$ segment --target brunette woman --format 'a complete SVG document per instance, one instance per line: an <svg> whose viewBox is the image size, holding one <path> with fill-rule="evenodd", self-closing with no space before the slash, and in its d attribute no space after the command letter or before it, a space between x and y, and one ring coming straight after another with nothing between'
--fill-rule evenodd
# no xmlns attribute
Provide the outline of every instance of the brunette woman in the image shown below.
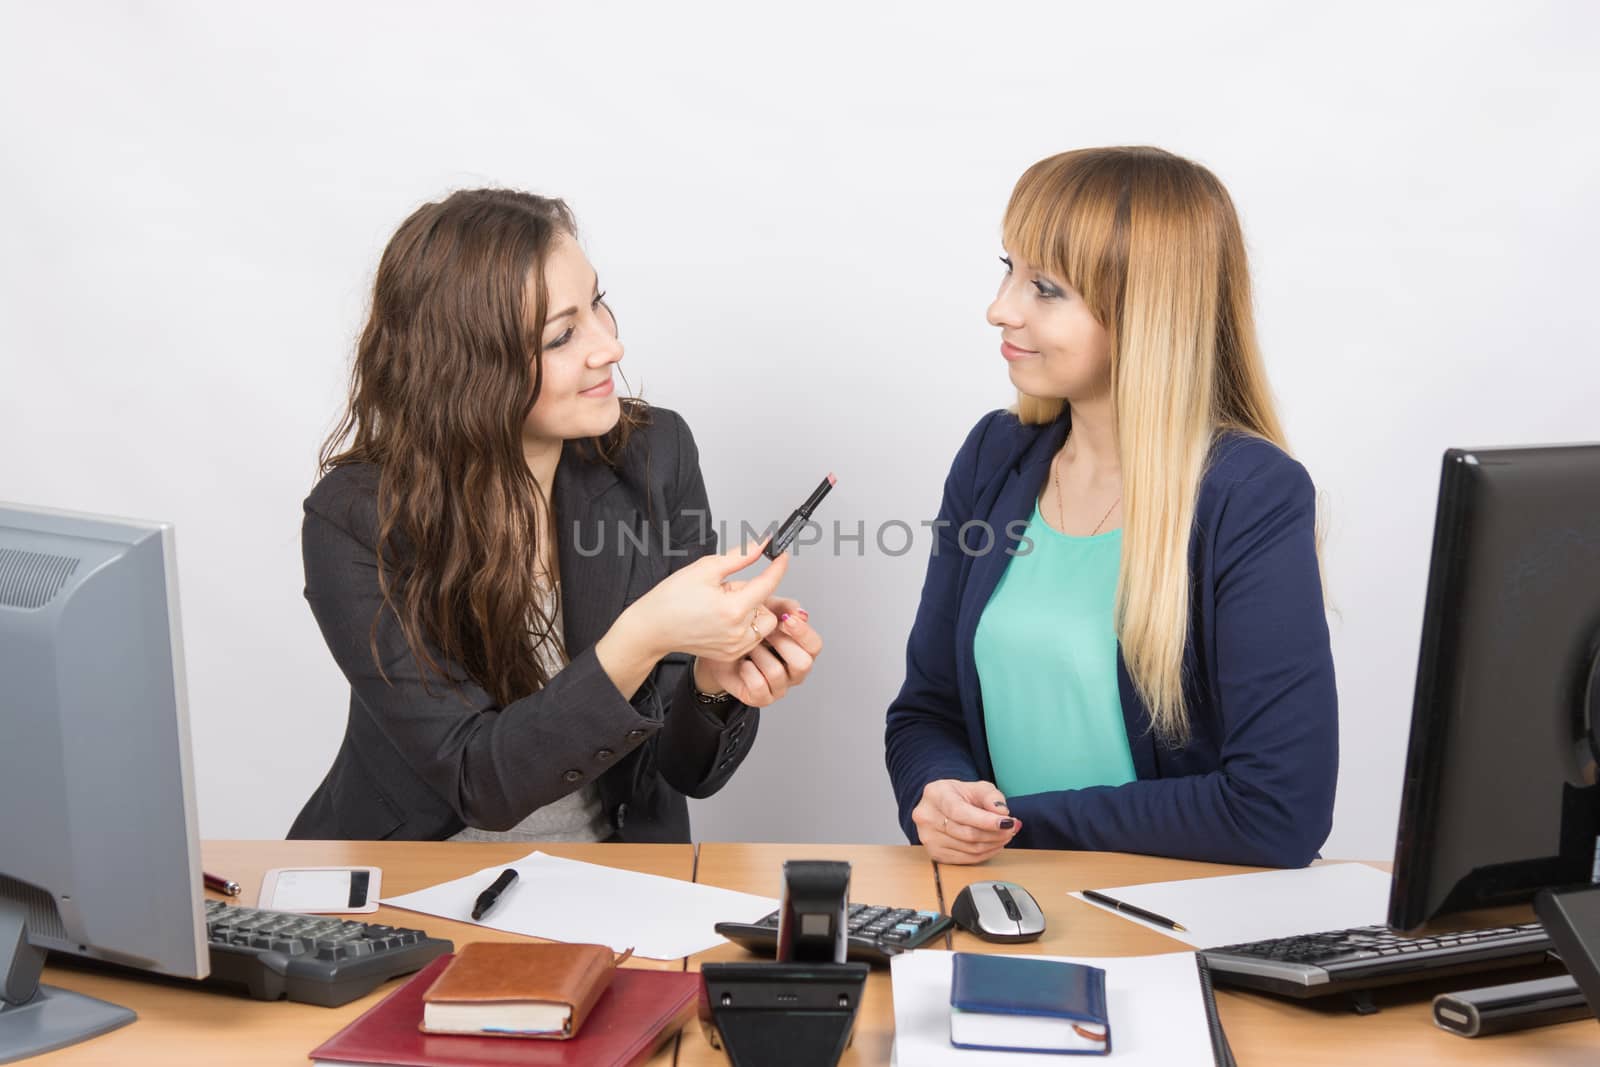
<svg viewBox="0 0 1600 1067"><path fill-rule="evenodd" d="M746 583L731 577L760 558L760 545L718 556L695 443L682 417L617 395L613 368L624 355L614 318L563 202L513 191L475 189L426 205L401 224L382 256L354 364L348 411L322 452L323 477L305 503L303 542L307 600L351 691L347 730L332 767L293 824L291 838L688 841L687 796L708 797L728 781L755 741L760 712L805 679L822 644L797 603L775 596L789 559L784 554Z"/></svg>

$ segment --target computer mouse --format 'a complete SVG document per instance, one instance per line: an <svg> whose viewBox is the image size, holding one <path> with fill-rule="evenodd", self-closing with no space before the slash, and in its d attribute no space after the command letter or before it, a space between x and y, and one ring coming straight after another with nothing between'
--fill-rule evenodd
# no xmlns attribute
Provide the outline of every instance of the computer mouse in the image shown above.
<svg viewBox="0 0 1600 1067"><path fill-rule="evenodd" d="M982 881L973 883L960 891L951 908L951 916L960 927L987 941L1016 943L1037 940L1045 930L1045 919L1037 903L1028 891L1015 883L1000 881Z"/></svg>

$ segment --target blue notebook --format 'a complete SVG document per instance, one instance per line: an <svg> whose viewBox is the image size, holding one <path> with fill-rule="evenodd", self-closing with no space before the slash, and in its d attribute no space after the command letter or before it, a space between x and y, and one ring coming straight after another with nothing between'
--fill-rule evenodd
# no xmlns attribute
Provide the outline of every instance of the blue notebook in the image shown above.
<svg viewBox="0 0 1600 1067"><path fill-rule="evenodd" d="M1111 1048L1110 1022L1107 1015L1104 970L1073 963L957 952L954 956L951 992L951 1044L960 1048L1011 1051L1031 1051L1071 1054L1108 1054Z"/></svg>

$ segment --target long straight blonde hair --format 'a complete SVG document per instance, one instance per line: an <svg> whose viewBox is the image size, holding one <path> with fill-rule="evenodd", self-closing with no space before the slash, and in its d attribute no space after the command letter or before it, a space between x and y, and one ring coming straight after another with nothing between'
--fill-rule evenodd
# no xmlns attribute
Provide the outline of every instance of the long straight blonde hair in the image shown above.
<svg viewBox="0 0 1600 1067"><path fill-rule="evenodd" d="M1231 430L1260 437L1288 451L1257 345L1245 248L1235 209L1225 188L1208 169L1155 147L1106 147L1061 153L1033 164L1017 182L1004 216L1004 246L1077 290L1110 337L1112 405L1123 481L1123 536L1115 615L1116 632L1130 677L1148 708L1156 734L1169 744L1182 744L1189 735L1182 671L1191 610L1189 548L1200 484L1218 433ZM1065 400L1019 394L1017 413L1025 424L1048 423L1061 415Z"/></svg>

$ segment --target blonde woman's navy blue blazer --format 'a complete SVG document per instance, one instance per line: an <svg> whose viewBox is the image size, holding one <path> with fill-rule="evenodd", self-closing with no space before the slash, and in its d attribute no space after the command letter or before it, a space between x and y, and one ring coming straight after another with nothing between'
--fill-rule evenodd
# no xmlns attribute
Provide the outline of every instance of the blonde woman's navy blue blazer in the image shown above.
<svg viewBox="0 0 1600 1067"><path fill-rule="evenodd" d="M1217 862L1284 867L1302 866L1315 858L1331 827L1337 768L1337 696L1315 544L1314 486L1302 465L1265 440L1230 432L1219 437L1201 484L1189 552L1192 591L1189 639L1182 659L1190 735L1182 747L1169 747L1152 732L1149 711L1134 688L1119 648L1117 667L1122 709L1137 779L1120 785L1007 797L1009 808L1024 824L1012 845L1024 847L1124 851ZM919 840L910 815L927 783L938 779L994 780L973 645L978 622L1025 527L1069 425L1066 415L1047 425L1023 425L1014 414L997 410L980 421L963 445L946 480L936 546L907 648L906 682L887 712L886 757L904 831L914 844ZM957 540L964 523L985 521L996 537L986 554L982 527L968 527L965 552Z"/></svg>

